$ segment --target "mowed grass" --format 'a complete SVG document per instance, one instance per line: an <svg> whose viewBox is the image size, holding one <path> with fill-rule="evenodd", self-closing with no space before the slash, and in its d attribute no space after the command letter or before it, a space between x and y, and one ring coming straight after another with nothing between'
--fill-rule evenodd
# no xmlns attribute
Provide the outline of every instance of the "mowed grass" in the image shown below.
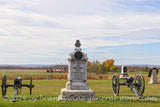
<svg viewBox="0 0 160 107"><path fill-rule="evenodd" d="M53 80L33 80L33 84L36 86L33 88L32 99L29 99L29 89L25 87L23 87L20 95L18 95L19 98L17 102L12 102L13 88L9 88L7 89L7 93L8 99L4 99L0 97L0 107L48 107L53 107L57 106L66 107L85 107L83 106L90 107L104 107L108 106L113 107L129 107L127 106L134 107L159 107L160 105L160 84L148 84L148 81L146 81L146 87L145 91L143 95L146 98L142 100L141 99L137 99L133 93L131 92L129 88L125 86L121 86L120 88L120 92L118 97L114 97L112 90L111 82L113 81L109 80L88 80L87 82L89 83L89 87L96 92L96 97L100 98L101 97L102 98L97 101L58 101L57 98L60 93L61 88L65 88L65 83L66 85L67 80L55 80L51 79ZM29 80L25 80L21 82L26 84L29 83ZM10 83L13 83L13 80L9 80L6 82ZM156 98L151 100L147 99L152 97ZM2 95L0 92L0 96L3 96Z"/></svg>

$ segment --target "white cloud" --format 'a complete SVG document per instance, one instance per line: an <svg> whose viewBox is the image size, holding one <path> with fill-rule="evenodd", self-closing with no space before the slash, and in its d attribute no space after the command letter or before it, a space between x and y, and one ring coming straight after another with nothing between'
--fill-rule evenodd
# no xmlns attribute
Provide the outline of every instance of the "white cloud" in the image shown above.
<svg viewBox="0 0 160 107"><path fill-rule="evenodd" d="M79 0L71 0L67 1L63 0L44 0L46 1L38 0L23 0L25 1L17 0L4 0L0 2L0 50L2 50L0 54L1 58L5 57L9 57L15 59L19 57L19 63L22 61L23 64L27 58L29 63L29 59L34 63L39 62L39 58L45 61L48 59L51 63L50 59L54 60L55 63L58 57L62 62L65 58L67 56L63 53L68 54L74 47L74 43L76 39L80 39L82 43L82 48L87 48L96 49L100 47L118 46L138 44L159 43L160 39L159 34L160 36L160 15L156 13L143 12L143 14L135 11L127 10L123 13L122 11L126 8L119 0L112 1L106 0L98 1L100 0L88 0L84 2ZM108 54L103 54L97 50L96 54L100 54L100 56L110 55L116 56L117 54L108 52ZM2 59L0 63L4 63Z"/></svg>

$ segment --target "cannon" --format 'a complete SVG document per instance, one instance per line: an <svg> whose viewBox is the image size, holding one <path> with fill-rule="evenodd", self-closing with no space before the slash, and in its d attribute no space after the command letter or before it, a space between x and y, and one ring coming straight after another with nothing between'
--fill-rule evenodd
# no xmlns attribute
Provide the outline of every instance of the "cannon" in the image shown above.
<svg viewBox="0 0 160 107"><path fill-rule="evenodd" d="M22 86L23 87L28 87L30 90L30 98L32 93L32 89L34 86L32 83L32 74L30 77L30 84L22 84L22 80L21 77L18 77L14 79L14 84L7 84L7 82L6 75L3 75L2 80L2 85L1 86L2 90L2 94L3 98L6 98L7 88L9 87L13 87L14 89L14 93L13 100L11 101L16 102L17 98L17 94L20 94Z"/></svg>
<svg viewBox="0 0 160 107"><path fill-rule="evenodd" d="M141 74L137 74L135 78L135 82L133 77L129 77L127 73L127 67L123 66L122 66L120 78L121 79L123 80L123 83L121 83L119 82L119 78L117 74L114 74L112 78L112 86L113 92L115 96L118 96L120 88L120 85L125 85L130 88L133 93L140 99L145 98L141 95L144 93L145 87L145 82L143 76Z"/></svg>

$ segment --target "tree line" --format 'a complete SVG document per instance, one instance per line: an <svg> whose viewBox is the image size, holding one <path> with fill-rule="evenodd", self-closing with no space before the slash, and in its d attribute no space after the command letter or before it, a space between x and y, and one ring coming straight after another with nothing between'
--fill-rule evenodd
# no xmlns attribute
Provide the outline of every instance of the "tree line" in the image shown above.
<svg viewBox="0 0 160 107"><path fill-rule="evenodd" d="M90 62L89 60L87 63L87 69L88 73L105 74L108 72L114 71L118 71L119 69L119 67L115 65L114 64L115 60L114 62L114 59L108 59L103 62L102 63L97 60Z"/></svg>
<svg viewBox="0 0 160 107"><path fill-rule="evenodd" d="M0 66L0 69L26 69L30 70L37 69L53 69L53 66L49 66L48 68L48 66L42 67L27 67L13 66Z"/></svg>

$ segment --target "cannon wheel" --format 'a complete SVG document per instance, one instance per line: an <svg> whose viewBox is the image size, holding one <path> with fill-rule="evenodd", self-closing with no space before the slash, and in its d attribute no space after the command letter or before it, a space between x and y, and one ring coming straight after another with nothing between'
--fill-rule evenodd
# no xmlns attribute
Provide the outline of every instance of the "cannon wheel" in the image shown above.
<svg viewBox="0 0 160 107"><path fill-rule="evenodd" d="M142 95L144 93L145 87L145 82L143 76L141 74L137 74L136 78L135 79L135 88L139 94L140 95Z"/></svg>
<svg viewBox="0 0 160 107"><path fill-rule="evenodd" d="M1 87L2 89L2 94L3 98L5 98L7 90L7 84L6 75L3 75L2 79L2 83Z"/></svg>
<svg viewBox="0 0 160 107"><path fill-rule="evenodd" d="M30 81L30 96L31 98L32 90L32 76L31 74Z"/></svg>
<svg viewBox="0 0 160 107"><path fill-rule="evenodd" d="M32 76L31 74L30 81L29 87L30 89L30 97L31 99L32 89L34 86L32 83Z"/></svg>
<svg viewBox="0 0 160 107"><path fill-rule="evenodd" d="M114 74L112 78L112 88L115 96L118 96L119 92L119 79L117 75L118 74Z"/></svg>

